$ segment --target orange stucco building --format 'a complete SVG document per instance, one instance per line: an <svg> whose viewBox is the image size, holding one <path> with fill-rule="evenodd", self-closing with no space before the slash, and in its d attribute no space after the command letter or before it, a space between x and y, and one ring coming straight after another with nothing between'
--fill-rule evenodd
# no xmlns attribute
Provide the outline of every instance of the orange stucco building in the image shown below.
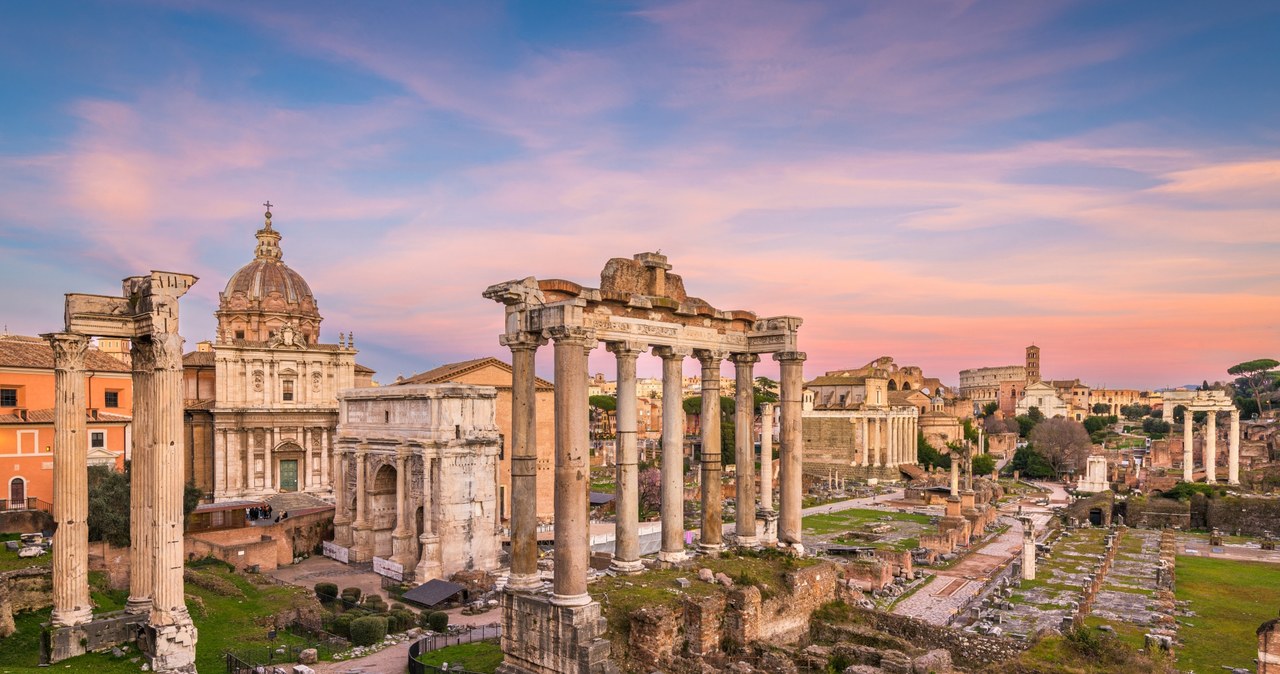
<svg viewBox="0 0 1280 674"><path fill-rule="evenodd" d="M47 341L37 337L0 335L0 489L0 500L5 508L23 508L32 498L44 502L36 505L47 508L52 499L54 377L53 352ZM122 358L91 348L86 355L86 388L88 404L88 465L107 465L123 470L131 439L132 385L130 366Z"/></svg>

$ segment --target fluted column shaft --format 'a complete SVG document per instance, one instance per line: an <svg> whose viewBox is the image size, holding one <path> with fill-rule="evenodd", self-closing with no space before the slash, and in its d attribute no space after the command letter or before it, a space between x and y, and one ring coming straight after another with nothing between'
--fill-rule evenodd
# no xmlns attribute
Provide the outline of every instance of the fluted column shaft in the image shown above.
<svg viewBox="0 0 1280 674"><path fill-rule="evenodd" d="M1206 476L1206 483L1212 483L1216 482L1216 442L1217 438L1216 423L1217 410L1209 410L1207 413L1207 422L1205 432L1205 441L1202 450Z"/></svg>
<svg viewBox="0 0 1280 674"><path fill-rule="evenodd" d="M961 459L957 452L953 451L949 454L950 460L950 496L954 497L958 497L959 493L959 464Z"/></svg>
<svg viewBox="0 0 1280 674"><path fill-rule="evenodd" d="M183 509L184 475L182 368L182 337L171 333L152 336L155 364L150 413L154 436L152 459L154 494L153 542L155 553L153 580L151 625L190 624L190 619L185 604L183 583L184 545Z"/></svg>
<svg viewBox="0 0 1280 674"><path fill-rule="evenodd" d="M69 333L46 334L54 353L55 389L53 479L54 486L53 513L56 525L53 544L53 606L52 621L54 626L68 626L82 624L93 619L88 584L87 465L87 433L84 360L88 345L86 336Z"/></svg>
<svg viewBox="0 0 1280 674"><path fill-rule="evenodd" d="M755 485L753 428L754 412L754 364L759 361L759 356L754 354L733 354L732 359L735 366L735 442L736 518L735 531L738 545L753 546L758 543L756 529Z"/></svg>
<svg viewBox="0 0 1280 674"><path fill-rule="evenodd" d="M588 457L589 425L587 403L587 350L594 342L594 335L581 328L560 327L551 330L554 347L555 379L555 432L554 549L553 604L565 606L585 605L591 601L587 591L587 576L589 556L588 501Z"/></svg>
<svg viewBox="0 0 1280 674"><path fill-rule="evenodd" d="M617 374L616 411L617 429L616 479L617 483L615 553L611 568L620 573L633 573L642 570L643 566L639 560L638 526L639 520L639 507L637 461L637 382L636 369L637 359L643 348L639 345L621 343L609 343L606 348L616 355Z"/></svg>
<svg viewBox="0 0 1280 674"><path fill-rule="evenodd" d="M1184 417L1183 479L1186 482L1193 482L1193 477L1194 460L1193 453L1193 412L1189 409L1185 409Z"/></svg>
<svg viewBox="0 0 1280 674"><path fill-rule="evenodd" d="M869 427L868 420L864 417L856 419L861 432L862 452L860 463L861 467L866 467L870 465L870 448Z"/></svg>
<svg viewBox="0 0 1280 674"><path fill-rule="evenodd" d="M889 428L889 453L890 459L889 464L892 468L901 462L900 431L900 418L891 414L888 418Z"/></svg>
<svg viewBox="0 0 1280 674"><path fill-rule="evenodd" d="M881 446L882 442L882 433L881 429L882 421L879 417L871 420L874 440L873 443L874 453L872 465L876 467L880 467L884 465L883 456L883 451Z"/></svg>
<svg viewBox="0 0 1280 674"><path fill-rule="evenodd" d="M355 494L356 498L355 519L352 526L358 529L363 529L367 520L368 486L366 482L366 449L365 445L359 445L354 455L356 463L356 487Z"/></svg>
<svg viewBox="0 0 1280 674"><path fill-rule="evenodd" d="M1239 460L1240 438L1239 413L1238 409L1232 408L1230 417L1229 438L1228 473L1228 484L1237 485L1240 483L1239 474Z"/></svg>
<svg viewBox="0 0 1280 674"><path fill-rule="evenodd" d="M721 492L722 461L721 456L721 441L720 366L725 354L713 351L699 350L694 353L702 365L701 398L701 427L702 517L700 550L705 553L715 552L723 548L723 500Z"/></svg>
<svg viewBox="0 0 1280 674"><path fill-rule="evenodd" d="M396 486L396 521L394 530L397 535L405 535L408 531L408 518L406 512L408 500L408 492L406 486L407 462L408 457L406 453L407 449L402 447L397 453L396 458L397 481Z"/></svg>
<svg viewBox="0 0 1280 674"><path fill-rule="evenodd" d="M536 352L543 339L523 333L517 338L503 337L512 354L513 383L512 387L511 494L510 512L511 574L508 586L513 591L535 589L541 586L537 565L537 456L536 433Z"/></svg>
<svg viewBox="0 0 1280 674"><path fill-rule="evenodd" d="M780 352L773 355L780 365L781 442L779 541L802 552L802 478L803 456L802 424L803 365L806 355L802 352Z"/></svg>
<svg viewBox="0 0 1280 674"><path fill-rule="evenodd" d="M663 408L661 484L661 547L658 557L663 562L678 562L687 558L684 548L683 453L684 417L682 406L682 372L683 360L687 352L667 347L654 348L654 354L663 359Z"/></svg>
<svg viewBox="0 0 1280 674"><path fill-rule="evenodd" d="M133 340L132 355L133 410L132 414L133 446L130 467L130 534L132 550L145 551L145 554L130 554L130 591L126 606L128 612L138 614L151 612L154 568L154 558L150 553L154 528L153 481L154 424L151 407L154 401L154 381L155 359L151 342L147 340Z"/></svg>

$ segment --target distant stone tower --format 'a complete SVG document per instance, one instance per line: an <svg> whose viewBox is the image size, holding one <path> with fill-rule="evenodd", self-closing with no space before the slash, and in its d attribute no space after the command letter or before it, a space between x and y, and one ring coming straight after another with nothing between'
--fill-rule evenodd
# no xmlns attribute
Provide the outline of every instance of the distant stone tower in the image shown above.
<svg viewBox="0 0 1280 674"><path fill-rule="evenodd" d="M1026 364L1025 366L1027 385L1041 381L1040 358L1040 348L1034 345L1026 347Z"/></svg>

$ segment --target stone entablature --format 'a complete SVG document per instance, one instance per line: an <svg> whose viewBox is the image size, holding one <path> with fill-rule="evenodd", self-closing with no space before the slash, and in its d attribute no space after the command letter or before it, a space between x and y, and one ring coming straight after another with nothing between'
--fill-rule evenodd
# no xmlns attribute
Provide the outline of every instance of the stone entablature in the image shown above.
<svg viewBox="0 0 1280 674"><path fill-rule="evenodd" d="M502 439L495 421L496 390L492 387L456 384L429 384L374 388L350 389L340 392L341 416L335 445L337 456L335 543L348 549L351 562L367 562L376 557L387 558L404 568L404 576L422 582L434 578L447 578L460 571L496 569L500 547L495 474Z"/></svg>
<svg viewBox="0 0 1280 674"><path fill-rule="evenodd" d="M1227 474L1228 484L1239 485L1240 426L1239 411L1226 391L1211 390L1207 391L1168 391L1164 393L1163 401L1166 419L1172 423L1176 407L1181 406L1185 407L1183 426L1184 436L1183 467L1183 480L1190 483L1193 479L1194 463L1193 454L1194 412L1206 412L1206 418L1202 456L1206 482L1212 483L1217 481L1216 469L1217 463L1217 417L1219 412L1230 412L1229 444Z"/></svg>

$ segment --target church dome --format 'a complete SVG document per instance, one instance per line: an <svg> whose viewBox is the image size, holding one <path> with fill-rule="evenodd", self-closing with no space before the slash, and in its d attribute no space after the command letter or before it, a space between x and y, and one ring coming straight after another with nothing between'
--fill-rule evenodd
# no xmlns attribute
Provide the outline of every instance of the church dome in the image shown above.
<svg viewBox="0 0 1280 674"><path fill-rule="evenodd" d="M256 232L257 245L254 259L231 275L222 294L216 314L219 325L218 337L222 340L268 341L286 324L292 325L307 343L317 343L321 318L315 297L305 279L282 261L281 234L272 227L271 214L268 210L264 227Z"/></svg>

